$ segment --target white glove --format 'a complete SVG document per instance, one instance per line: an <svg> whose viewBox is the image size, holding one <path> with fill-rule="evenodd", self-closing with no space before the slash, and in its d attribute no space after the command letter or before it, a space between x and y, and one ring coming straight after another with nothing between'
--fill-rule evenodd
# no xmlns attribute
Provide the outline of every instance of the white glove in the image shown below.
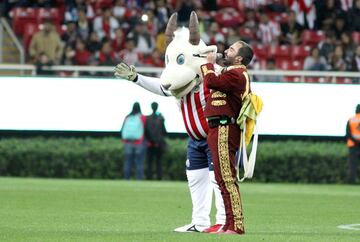
<svg viewBox="0 0 360 242"><path fill-rule="evenodd" d="M121 62L115 67L114 72L115 77L131 81L133 81L135 80L137 76L137 72L136 71L135 66L132 65L128 66L125 62Z"/></svg>

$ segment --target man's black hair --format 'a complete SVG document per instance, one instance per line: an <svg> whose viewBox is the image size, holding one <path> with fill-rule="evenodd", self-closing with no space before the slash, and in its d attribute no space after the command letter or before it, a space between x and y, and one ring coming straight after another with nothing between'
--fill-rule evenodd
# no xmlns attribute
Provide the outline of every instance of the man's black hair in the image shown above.
<svg viewBox="0 0 360 242"><path fill-rule="evenodd" d="M360 113L360 105L359 103L356 107L356 113Z"/></svg>
<svg viewBox="0 0 360 242"><path fill-rule="evenodd" d="M250 63L253 57L253 51L251 47L245 42L243 41L239 41L239 43L243 46L238 49L238 55L242 57L243 58L242 63L243 64L246 66Z"/></svg>

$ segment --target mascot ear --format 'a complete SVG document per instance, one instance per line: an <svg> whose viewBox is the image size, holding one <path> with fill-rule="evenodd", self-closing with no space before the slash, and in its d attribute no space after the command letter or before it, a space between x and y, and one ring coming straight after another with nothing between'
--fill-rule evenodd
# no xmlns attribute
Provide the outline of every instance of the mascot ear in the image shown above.
<svg viewBox="0 0 360 242"><path fill-rule="evenodd" d="M217 50L217 46L215 45L212 45L208 46L204 46L199 48L199 54L202 55L206 54L210 52L215 52L216 54Z"/></svg>

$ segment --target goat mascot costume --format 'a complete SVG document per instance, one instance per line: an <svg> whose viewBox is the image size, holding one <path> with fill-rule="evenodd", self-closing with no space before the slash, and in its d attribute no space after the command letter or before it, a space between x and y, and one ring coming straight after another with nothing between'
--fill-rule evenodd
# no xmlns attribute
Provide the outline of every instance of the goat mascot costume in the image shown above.
<svg viewBox="0 0 360 242"><path fill-rule="evenodd" d="M206 46L204 42L200 39L199 25L196 13L192 12L190 17L189 28L177 28L177 13L174 13L170 18L165 32L168 44L165 55L165 60L166 66L162 73L160 78L147 77L137 73L134 66L129 66L125 63L118 64L115 69L115 76L124 79L132 81L151 92L164 96L173 96L177 99L183 118L186 129L189 136L186 166L186 173L193 206L191 223L175 229L176 232L216 232L220 230L225 223L225 213L223 201L219 188L215 180L210 151L206 140L208 129L208 125L204 115L205 104L210 92L203 83L200 66L206 63L206 59L202 54L209 52L216 52L216 46ZM216 216L216 224L210 227L210 214L213 191L215 194L215 203L217 211Z"/></svg>

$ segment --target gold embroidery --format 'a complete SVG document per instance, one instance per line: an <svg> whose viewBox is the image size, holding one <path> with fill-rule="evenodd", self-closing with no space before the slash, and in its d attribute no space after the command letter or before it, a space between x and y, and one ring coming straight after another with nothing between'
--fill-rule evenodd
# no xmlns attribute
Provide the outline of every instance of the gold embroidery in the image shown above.
<svg viewBox="0 0 360 242"><path fill-rule="evenodd" d="M216 73L212 70L210 70L206 67L208 66L202 66L202 71L204 76L208 75L206 74L214 73L214 74Z"/></svg>
<svg viewBox="0 0 360 242"><path fill-rule="evenodd" d="M238 68L241 68L246 70L246 66L244 65L232 65L234 66L230 66L226 68L227 71Z"/></svg>
<svg viewBox="0 0 360 242"><path fill-rule="evenodd" d="M244 92L241 96L243 100L248 94L249 92L249 87L250 81L248 73L245 71L243 73L244 77L245 75L246 83L246 87Z"/></svg>
<svg viewBox="0 0 360 242"><path fill-rule="evenodd" d="M218 152L219 160L220 172L226 188L230 196L230 200L232 211L234 218L234 229L244 231L244 227L243 220L244 220L242 208L242 204L240 194L237 187L236 178L233 178L231 170L229 154L228 140L229 126L218 126Z"/></svg>
<svg viewBox="0 0 360 242"><path fill-rule="evenodd" d="M219 91L216 91L212 93L211 97L214 98L225 98L226 96L226 94Z"/></svg>
<svg viewBox="0 0 360 242"><path fill-rule="evenodd" d="M226 101L224 100L213 100L211 103L212 106L222 106L226 105Z"/></svg>

